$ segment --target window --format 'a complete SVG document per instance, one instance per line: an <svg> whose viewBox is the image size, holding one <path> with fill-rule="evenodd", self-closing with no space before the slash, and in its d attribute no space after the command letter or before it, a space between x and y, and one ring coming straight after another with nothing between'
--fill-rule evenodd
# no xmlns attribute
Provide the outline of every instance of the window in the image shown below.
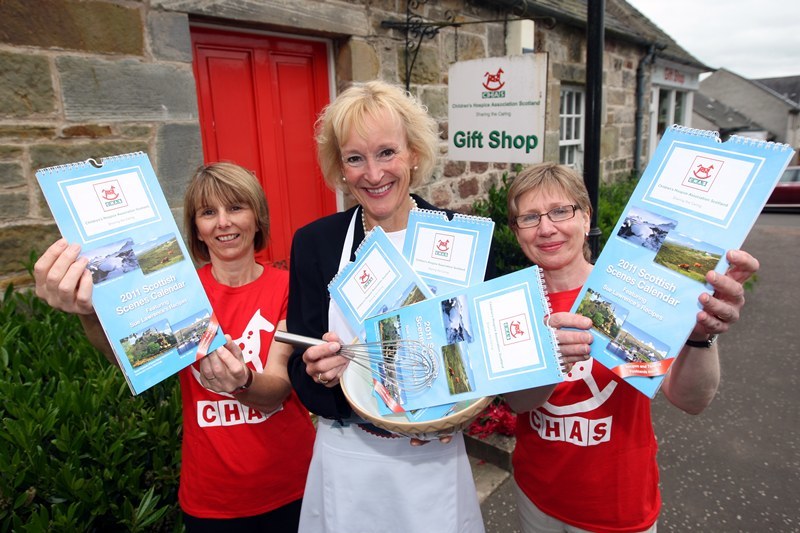
<svg viewBox="0 0 800 533"><path fill-rule="evenodd" d="M562 87L560 95L560 126L559 149L559 163L567 165L573 168L580 169L583 164L583 125L584 103L584 92L582 88L576 87Z"/></svg>
<svg viewBox="0 0 800 533"><path fill-rule="evenodd" d="M659 88L657 93L658 97L658 109L657 138L660 139L667 127L675 124L684 125L688 125L687 121L686 112L688 96L688 92L665 88Z"/></svg>

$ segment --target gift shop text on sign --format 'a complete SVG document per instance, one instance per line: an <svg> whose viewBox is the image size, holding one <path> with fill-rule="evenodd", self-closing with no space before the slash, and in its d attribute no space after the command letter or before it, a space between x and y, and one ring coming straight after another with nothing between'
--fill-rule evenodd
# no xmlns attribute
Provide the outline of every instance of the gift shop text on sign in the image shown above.
<svg viewBox="0 0 800 533"><path fill-rule="evenodd" d="M525 54L520 56L481 59L454 63L449 70L449 143L448 158L454 160L519 163L534 163L543 161L543 147L545 119L547 54Z"/></svg>

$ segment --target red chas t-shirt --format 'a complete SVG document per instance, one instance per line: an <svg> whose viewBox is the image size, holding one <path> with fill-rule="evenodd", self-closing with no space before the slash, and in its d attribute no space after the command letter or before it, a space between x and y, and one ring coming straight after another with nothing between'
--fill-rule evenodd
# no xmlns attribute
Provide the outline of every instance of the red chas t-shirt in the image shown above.
<svg viewBox="0 0 800 533"><path fill-rule="evenodd" d="M600 533L641 531L649 528L657 519L661 505L656 457L657 446L651 420L650 399L617 377L601 364L591 359L583 363L575 364L563 383L559 384L545 405L533 411L518 415L515 450L512 458L515 480L520 488L537 507L549 515L573 526ZM554 312L569 311L579 292L581 288L548 295Z"/></svg>
<svg viewBox="0 0 800 533"><path fill-rule="evenodd" d="M183 413L182 465L178 500L184 511L195 517L224 519L251 516L271 511L302 497L316 433L308 413L293 391L278 411L266 414L239 403L234 396L211 392L198 383L197 363L180 372ZM223 331L237 341L242 348L246 362L256 372L263 372L275 326L286 317L288 292L288 273L268 266L256 281L240 287L230 287L219 284L212 276L209 264L197 271Z"/></svg>

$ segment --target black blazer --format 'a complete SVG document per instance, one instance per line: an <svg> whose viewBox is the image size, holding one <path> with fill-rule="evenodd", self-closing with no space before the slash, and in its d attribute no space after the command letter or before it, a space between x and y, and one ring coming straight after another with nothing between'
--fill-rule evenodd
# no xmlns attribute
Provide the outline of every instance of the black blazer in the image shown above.
<svg viewBox="0 0 800 533"><path fill-rule="evenodd" d="M288 332L319 338L329 330L328 311L330 300L327 286L337 273L348 227L353 214L361 206L356 206L348 210L321 218L297 230L293 238L290 259L290 278L287 326ZM306 372L306 366L302 359L303 349L296 349L290 357L288 368L291 383L299 398L308 410L322 417L333 419L343 419L351 416L352 411L344 396L340 386L329 388L317 383ZM359 215L354 228L353 246L350 251L350 261L355 261L355 251L366 236ZM451 219L455 212L437 208L416 195L412 195L419 208L446 212ZM495 272L491 256L486 275Z"/></svg>

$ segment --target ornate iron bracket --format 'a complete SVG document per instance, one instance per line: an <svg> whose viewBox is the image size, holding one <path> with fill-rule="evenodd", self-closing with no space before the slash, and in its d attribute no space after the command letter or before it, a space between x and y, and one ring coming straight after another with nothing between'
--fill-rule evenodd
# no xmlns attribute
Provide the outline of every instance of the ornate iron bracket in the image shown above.
<svg viewBox="0 0 800 533"><path fill-rule="evenodd" d="M454 12L449 10L445 12L446 21L438 22L427 22L418 14L413 11L426 4L429 0L408 0L406 10L406 21L387 20L381 21L381 28L394 29L404 31L405 35L405 77L406 91L410 90L411 76L423 38L432 39L437 36L441 28L450 27L458 28L464 25L500 22L504 23L522 20L533 20L543 23L547 29L552 29L555 25L555 19L551 17L533 17L509 18L474 21L456 21Z"/></svg>

